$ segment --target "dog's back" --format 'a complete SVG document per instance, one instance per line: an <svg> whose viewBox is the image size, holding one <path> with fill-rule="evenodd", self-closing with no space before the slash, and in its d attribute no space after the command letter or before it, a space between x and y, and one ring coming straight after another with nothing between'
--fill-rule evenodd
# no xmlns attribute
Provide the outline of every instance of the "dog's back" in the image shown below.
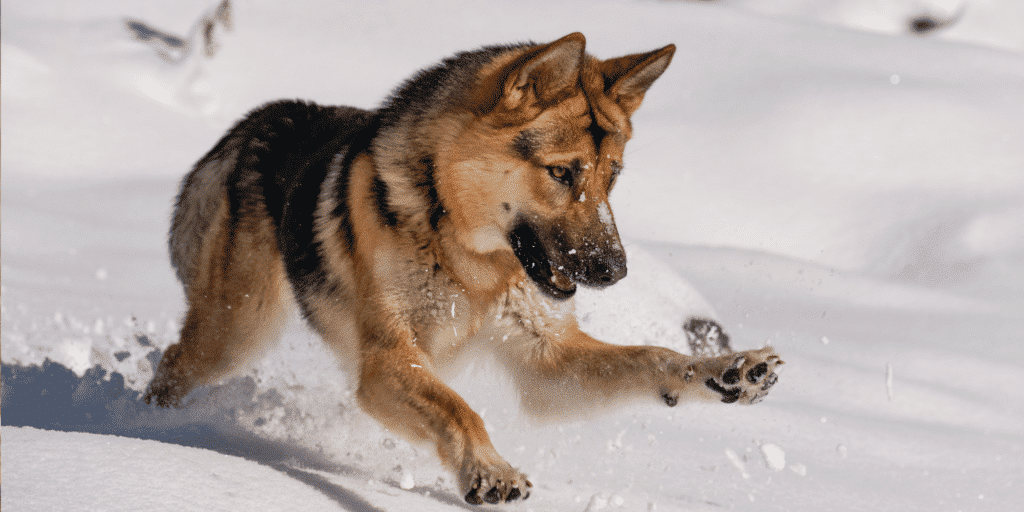
<svg viewBox="0 0 1024 512"><path fill-rule="evenodd" d="M318 171L316 163L322 164L347 146L355 134L366 127L371 116L370 112L349 107L323 106L301 101L278 101L254 110L232 128L193 168L182 181L174 212L169 238L169 249L172 264L180 281L188 288L197 275L196 269L204 265L202 245L221 207L226 208L225 213L231 220L227 229L238 229L238 222L252 222L251 216L270 215L276 229L280 231L286 203L303 180L303 175L309 170Z"/></svg>

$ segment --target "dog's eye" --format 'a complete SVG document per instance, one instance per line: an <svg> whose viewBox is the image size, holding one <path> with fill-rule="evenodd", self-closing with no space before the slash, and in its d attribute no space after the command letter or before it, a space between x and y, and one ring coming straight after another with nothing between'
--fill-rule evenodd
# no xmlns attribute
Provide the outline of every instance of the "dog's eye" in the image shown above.
<svg viewBox="0 0 1024 512"><path fill-rule="evenodd" d="M573 175L571 169L565 166L550 166L546 168L552 178L566 185L572 185Z"/></svg>
<svg viewBox="0 0 1024 512"><path fill-rule="evenodd" d="M624 167L620 161L615 160L615 161L610 162L610 166L612 173L612 177L617 177Z"/></svg>
<svg viewBox="0 0 1024 512"><path fill-rule="evenodd" d="M611 171L611 175L609 183L609 189L614 185L617 179L623 168L622 162L617 161L612 161L610 164Z"/></svg>

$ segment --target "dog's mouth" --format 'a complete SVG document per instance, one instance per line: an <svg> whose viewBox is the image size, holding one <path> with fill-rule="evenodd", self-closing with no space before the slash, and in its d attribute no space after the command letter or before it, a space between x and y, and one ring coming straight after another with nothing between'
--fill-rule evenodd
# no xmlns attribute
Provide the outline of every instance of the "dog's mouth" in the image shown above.
<svg viewBox="0 0 1024 512"><path fill-rule="evenodd" d="M571 278L564 273L562 267L552 261L534 228L527 222L520 222L511 232L509 236L513 251L519 260L526 273L538 286L544 293L556 299L568 299L576 293L576 285Z"/></svg>

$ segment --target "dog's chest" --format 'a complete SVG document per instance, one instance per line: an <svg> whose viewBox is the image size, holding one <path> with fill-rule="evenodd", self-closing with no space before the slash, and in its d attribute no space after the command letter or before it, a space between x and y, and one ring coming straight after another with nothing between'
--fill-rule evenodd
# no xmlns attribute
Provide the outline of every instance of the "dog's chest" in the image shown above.
<svg viewBox="0 0 1024 512"><path fill-rule="evenodd" d="M436 364L442 366L452 363L467 350L491 348L511 340L540 339L553 335L564 330L574 317L572 300L555 300L546 296L527 280L511 287L488 304L474 304L468 295L458 290L443 292L432 291L423 296L420 331L422 347L430 352Z"/></svg>

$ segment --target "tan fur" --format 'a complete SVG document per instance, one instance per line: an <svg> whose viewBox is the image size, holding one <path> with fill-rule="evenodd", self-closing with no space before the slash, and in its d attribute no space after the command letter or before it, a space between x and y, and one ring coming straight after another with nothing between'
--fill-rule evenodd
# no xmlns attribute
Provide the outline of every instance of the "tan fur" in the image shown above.
<svg viewBox="0 0 1024 512"><path fill-rule="evenodd" d="M480 417L439 377L451 374L469 347L492 349L521 388L524 407L537 414L556 417L571 411L640 399L676 404L680 400L759 401L775 381L774 369L782 363L770 348L718 357L690 357L659 347L611 345L594 339L578 328L571 297L576 285L608 286L625 275L625 256L607 200L633 128L629 120L650 84L666 69L675 47L603 61L585 54L582 34L572 34L552 43L480 51L491 59L479 66L456 59L448 66L472 70L473 81L452 77L431 96L405 91L419 107L384 119L365 149L355 146L379 114L288 103L268 106L241 123L199 164L183 185L171 238L173 259L185 286L189 305L179 343L169 348L146 397L162 405L176 405L196 386L212 383L261 349L266 339L275 337L289 281L310 324L358 376L358 402L390 430L433 444L471 503L508 501L529 496L530 482L495 452ZM296 139L331 140L317 128L337 122L338 142L328 160L275 144L283 130L297 128L301 115L312 119ZM269 168L263 166L283 152L292 151L310 167ZM284 236L283 230L311 230L311 246ZM326 168L320 183L307 181L308 171ZM303 211L303 197L312 197L316 207Z"/></svg>
<svg viewBox="0 0 1024 512"><path fill-rule="evenodd" d="M265 344L278 338L282 324L290 308L289 288L273 234L266 219L255 219L250 228L229 239L223 226L228 214L226 201L222 201L216 212L202 249L191 264L196 271L187 289L187 300L190 306L182 324L181 342L169 348L164 357L169 363L160 367L167 370L161 376L165 385L174 386L181 382L209 383L220 378L261 351Z"/></svg>

